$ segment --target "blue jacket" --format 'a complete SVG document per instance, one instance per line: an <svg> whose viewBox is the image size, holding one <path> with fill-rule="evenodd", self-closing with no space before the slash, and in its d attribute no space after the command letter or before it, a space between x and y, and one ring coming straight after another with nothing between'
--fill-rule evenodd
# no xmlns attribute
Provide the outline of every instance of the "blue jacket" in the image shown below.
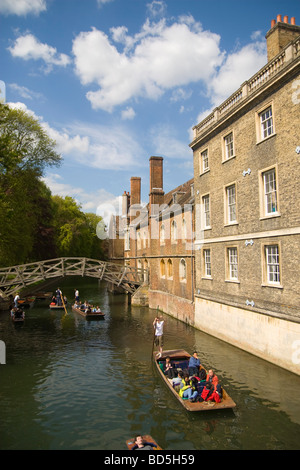
<svg viewBox="0 0 300 470"><path fill-rule="evenodd" d="M200 365L200 360L195 358L192 356L191 355L189 362L189 367L199 367Z"/></svg>

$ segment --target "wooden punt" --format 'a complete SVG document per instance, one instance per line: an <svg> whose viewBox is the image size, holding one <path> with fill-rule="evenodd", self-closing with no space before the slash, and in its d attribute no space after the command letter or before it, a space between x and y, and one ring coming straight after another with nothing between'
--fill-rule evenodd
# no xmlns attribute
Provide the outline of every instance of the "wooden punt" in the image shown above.
<svg viewBox="0 0 300 470"><path fill-rule="evenodd" d="M209 401L197 402L193 403L186 399L182 399L177 391L173 387L171 380L166 377L160 366L162 364L164 364L166 357L169 356L175 367L184 369L187 368L189 359L191 357L189 353L184 350L169 350L163 352L162 357L158 358L154 352L153 357L158 372L166 385L173 394L186 409L193 412L200 411L217 410L229 408L233 408L237 405L235 403L228 394L222 386L222 399L220 403ZM200 367L205 369L203 366Z"/></svg>
<svg viewBox="0 0 300 470"><path fill-rule="evenodd" d="M50 309L55 310L63 310L65 309L63 308L67 307L67 302L65 302L65 306L65 307L64 306L64 305L50 304L49 307Z"/></svg>
<svg viewBox="0 0 300 470"><path fill-rule="evenodd" d="M154 439L149 435L142 435L143 441L152 443L156 445L158 447L154 447L150 450L158 451L156 450L162 450L162 448L158 446L158 445ZM126 441L127 448L131 451L135 444L135 438L133 438Z"/></svg>
<svg viewBox="0 0 300 470"><path fill-rule="evenodd" d="M105 313L101 312L87 312L83 311L79 308L78 308L73 305L72 307L72 311L79 314L84 317L88 320L93 320L104 319L105 315Z"/></svg>
<svg viewBox="0 0 300 470"><path fill-rule="evenodd" d="M26 308L30 308L34 303L36 299L36 297L32 296L34 297L29 297L23 298L18 300L18 305L21 307Z"/></svg>
<svg viewBox="0 0 300 470"><path fill-rule="evenodd" d="M12 321L15 323L20 323L25 321L25 313L23 312L22 316L15 316L15 314L12 310L11 315Z"/></svg>

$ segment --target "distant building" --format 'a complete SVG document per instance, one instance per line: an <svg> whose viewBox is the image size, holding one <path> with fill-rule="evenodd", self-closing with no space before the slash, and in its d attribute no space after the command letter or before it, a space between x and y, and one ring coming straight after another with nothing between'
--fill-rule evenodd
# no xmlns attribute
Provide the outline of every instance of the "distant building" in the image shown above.
<svg viewBox="0 0 300 470"><path fill-rule="evenodd" d="M271 24L271 28L266 35L268 58L268 63L201 122L194 127L194 138L190 146L193 150L196 230L195 251L196 279L195 288L195 327L274 363L300 374L300 149L300 27L296 26L294 17L289 21L279 15Z"/></svg>
<svg viewBox="0 0 300 470"><path fill-rule="evenodd" d="M145 271L145 285L132 299L133 303L147 305L151 308L158 309L190 324L194 324L194 260L193 245L194 219L193 215L194 205L193 178L165 194L163 188L163 158L154 156L150 158L150 186L149 203L143 206L141 204L141 177L132 177L130 181L130 193L125 191L122 197L122 215L112 220L111 227L117 226L117 240L111 241L111 257L115 261L124 259L125 265L132 266ZM123 255L120 241L120 237L123 243Z"/></svg>

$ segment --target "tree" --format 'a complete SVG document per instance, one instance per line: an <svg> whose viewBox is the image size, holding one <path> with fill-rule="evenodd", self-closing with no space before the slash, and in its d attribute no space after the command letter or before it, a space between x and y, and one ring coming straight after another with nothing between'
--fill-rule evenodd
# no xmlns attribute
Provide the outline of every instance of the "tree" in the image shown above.
<svg viewBox="0 0 300 470"><path fill-rule="evenodd" d="M59 196L53 196L54 208L54 221L56 245L58 252L58 256L75 256L102 259L104 255L103 242L96 236L96 227L101 218L95 214L89 213L85 213L81 210L81 206L70 196L63 198Z"/></svg>
<svg viewBox="0 0 300 470"><path fill-rule="evenodd" d="M0 264L4 265L24 263L40 256L37 247L39 230L41 231L44 222L40 223L42 208L40 204L45 205L48 197L50 211L51 199L40 179L46 166L59 165L61 157L55 150L55 142L49 138L44 130L37 120L23 111L12 109L5 105L0 105ZM50 229L48 213L46 226ZM47 211L44 206L44 216Z"/></svg>

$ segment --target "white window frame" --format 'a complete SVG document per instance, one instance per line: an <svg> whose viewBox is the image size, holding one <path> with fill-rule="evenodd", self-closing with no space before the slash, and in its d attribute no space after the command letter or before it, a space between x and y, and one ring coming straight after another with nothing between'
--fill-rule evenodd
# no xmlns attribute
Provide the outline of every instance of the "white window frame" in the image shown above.
<svg viewBox="0 0 300 470"><path fill-rule="evenodd" d="M210 248L207 248L203 249L203 277L206 278L212 278L211 258L211 250Z"/></svg>
<svg viewBox="0 0 300 470"><path fill-rule="evenodd" d="M274 109L273 102L271 102L266 104L256 112L256 123L257 143L262 142L275 135L275 128Z"/></svg>
<svg viewBox="0 0 300 470"><path fill-rule="evenodd" d="M239 271L238 254L238 248L236 247L228 247L226 248L227 260L227 279L230 281L237 282L239 278L238 275Z"/></svg>
<svg viewBox="0 0 300 470"><path fill-rule="evenodd" d="M237 187L235 182L230 184L225 187L225 225L233 225L238 223L237 208ZM233 198L233 194L231 191L234 187L234 201ZM233 216L233 207L234 209L234 219Z"/></svg>
<svg viewBox="0 0 300 470"><path fill-rule="evenodd" d="M209 153L208 148L207 148L200 152L199 162L200 170L200 175L209 171L210 170L209 165Z"/></svg>
<svg viewBox="0 0 300 470"><path fill-rule="evenodd" d="M234 142L234 135L233 131L228 132L223 138L223 160L224 162L229 160L235 157ZM230 141L229 139L230 137Z"/></svg>
<svg viewBox="0 0 300 470"><path fill-rule="evenodd" d="M282 288L282 283L281 254L281 250L280 243L269 243L263 245L263 250L262 254L263 258L263 286Z"/></svg>
<svg viewBox="0 0 300 470"><path fill-rule="evenodd" d="M210 194L206 194L201 197L202 206L202 223L201 225L203 230L210 229L211 227L211 209Z"/></svg>
<svg viewBox="0 0 300 470"><path fill-rule="evenodd" d="M280 216L279 198L278 181L278 176L277 165L264 169L259 172L260 203L260 218L263 219L269 218L276 217ZM272 173L276 176L271 180L267 181L266 177ZM274 210L270 210L270 207L276 209Z"/></svg>

